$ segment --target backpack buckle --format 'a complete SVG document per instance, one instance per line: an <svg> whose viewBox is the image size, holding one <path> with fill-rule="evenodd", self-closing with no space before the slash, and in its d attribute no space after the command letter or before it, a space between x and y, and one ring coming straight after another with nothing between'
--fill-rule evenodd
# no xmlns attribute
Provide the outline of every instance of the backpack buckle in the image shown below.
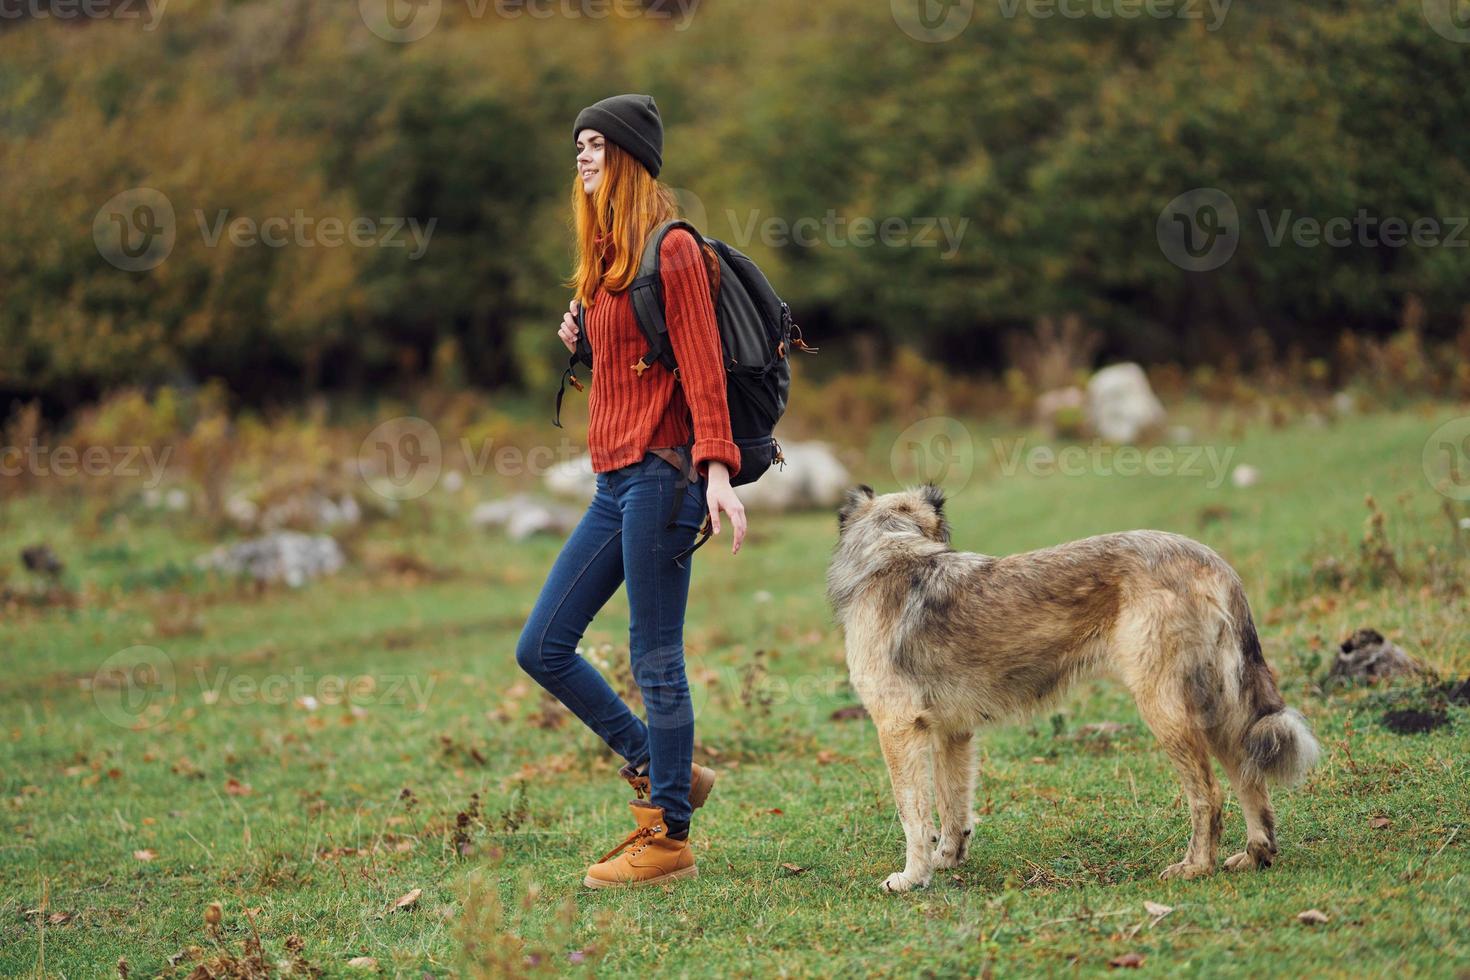
<svg viewBox="0 0 1470 980"><path fill-rule="evenodd" d="M644 359L641 356L638 361L637 361L631 366L636 375L640 377L644 371L648 369L650 365L646 363Z"/></svg>

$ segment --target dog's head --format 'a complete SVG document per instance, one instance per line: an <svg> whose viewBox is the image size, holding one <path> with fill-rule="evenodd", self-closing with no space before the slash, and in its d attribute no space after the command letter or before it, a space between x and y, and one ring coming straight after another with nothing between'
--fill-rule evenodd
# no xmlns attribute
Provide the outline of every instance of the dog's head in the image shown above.
<svg viewBox="0 0 1470 980"><path fill-rule="evenodd" d="M933 483L926 483L922 487L881 495L865 484L846 490L838 511L839 537L861 530L877 533L916 533L930 540L946 544L950 543L950 526L944 514L945 497L943 490Z"/></svg>

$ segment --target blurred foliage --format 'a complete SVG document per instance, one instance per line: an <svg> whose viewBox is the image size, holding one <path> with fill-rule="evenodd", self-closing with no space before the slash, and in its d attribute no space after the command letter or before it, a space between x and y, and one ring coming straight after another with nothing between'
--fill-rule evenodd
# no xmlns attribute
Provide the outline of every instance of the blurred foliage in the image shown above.
<svg viewBox="0 0 1470 980"><path fill-rule="evenodd" d="M566 299L572 118L580 107L615 91L654 92L666 121L664 180L680 190L707 233L741 246L766 268L814 343L826 345L819 370L872 363L900 343L960 369L1001 368L1012 337L1045 318L1081 317L1101 356L1212 365L1260 333L1274 356L1331 357L1346 333L1385 338L1413 312L1415 337L1450 338L1461 325L1470 247L1272 246L1260 216L1436 218L1466 216L1470 48L1436 34L1418 4L1344 0L1231 6L1222 24L1196 18L1038 17L977 3L971 25L952 42L923 44L897 29L888 3L703 0L690 18L514 16L514 5L443 3L437 28L413 43L389 43L365 27L358 5L286 0L171 0L156 25L112 18L5 22L0 40L0 347L0 404L39 396L50 415L127 384L192 386L216 377L247 404L296 401L304 391L472 384L495 392L541 383L561 349L553 333ZM314 219L411 219L434 227L422 258L407 248L207 244L220 215L258 220L300 213ZM1167 260L1154 227L1167 202L1198 186L1224 189L1240 210L1241 240L1234 258L1214 272L1184 273ZM122 272L100 257L91 226L104 201L135 186L159 189L176 210L177 240L167 260L148 272ZM908 235L925 233L925 218L966 223L956 249L855 244L847 225L807 246L760 232L769 223L828 217L905 220Z"/></svg>

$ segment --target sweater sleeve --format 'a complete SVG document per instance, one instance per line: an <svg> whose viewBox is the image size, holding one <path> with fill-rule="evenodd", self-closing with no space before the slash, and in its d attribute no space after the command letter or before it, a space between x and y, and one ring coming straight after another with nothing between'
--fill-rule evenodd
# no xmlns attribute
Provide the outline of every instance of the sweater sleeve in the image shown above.
<svg viewBox="0 0 1470 980"><path fill-rule="evenodd" d="M666 235L660 247L661 272L668 337L680 369L680 378L693 420L693 460L700 477L707 478L709 461L724 462L733 478L740 469L740 450L733 440L727 400L724 362L709 282L702 255L692 236L685 229L675 229Z"/></svg>

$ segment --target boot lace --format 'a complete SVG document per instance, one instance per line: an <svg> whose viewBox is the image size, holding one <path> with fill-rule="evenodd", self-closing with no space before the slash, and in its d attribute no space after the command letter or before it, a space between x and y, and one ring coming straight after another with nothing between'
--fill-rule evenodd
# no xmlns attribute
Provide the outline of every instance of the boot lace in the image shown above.
<svg viewBox="0 0 1470 980"><path fill-rule="evenodd" d="M603 863L624 849L636 843L640 843L629 855L635 855L643 849L651 839L664 829L661 823L650 827L640 827L635 830L622 842L601 857L597 863Z"/></svg>

